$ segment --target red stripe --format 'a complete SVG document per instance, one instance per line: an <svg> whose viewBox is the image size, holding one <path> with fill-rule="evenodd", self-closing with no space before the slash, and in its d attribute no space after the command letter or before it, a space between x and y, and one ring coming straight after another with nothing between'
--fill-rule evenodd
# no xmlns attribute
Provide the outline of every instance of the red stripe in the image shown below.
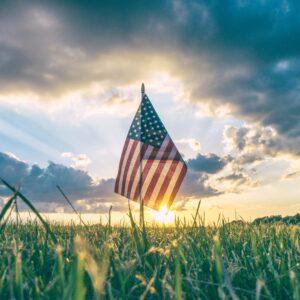
<svg viewBox="0 0 300 300"><path fill-rule="evenodd" d="M176 154L174 158L174 160L176 160L180 161L181 160L181 156L177 149L176 150Z"/></svg>
<svg viewBox="0 0 300 300"><path fill-rule="evenodd" d="M141 152L139 156L135 162L130 178L128 186L127 194L127 198L130 198L131 191L134 180L137 172L140 172L140 165L141 159L147 150L148 146L147 144L143 144L142 147Z"/></svg>
<svg viewBox="0 0 300 300"><path fill-rule="evenodd" d="M184 165L182 169L175 185L167 204L168 208L171 206L179 189L184 178L186 174L187 170L187 168L185 164Z"/></svg>
<svg viewBox="0 0 300 300"><path fill-rule="evenodd" d="M124 171L121 194L124 195L125 190L125 186L127 179L128 181L127 175L130 163L132 162L132 158L136 148L138 146L139 142L135 140L134 141L131 147L126 163Z"/></svg>
<svg viewBox="0 0 300 300"><path fill-rule="evenodd" d="M172 152L172 151L175 146L172 140L171 139L167 149L166 150L163 154L161 158L159 159L164 160L168 160L169 157ZM172 159L174 159L173 157Z"/></svg>
<svg viewBox="0 0 300 300"><path fill-rule="evenodd" d="M119 166L118 174L115 182L115 192L118 193L118 189L121 173L122 167L124 163L124 158L129 142L129 140L130 139L126 138L124 146L122 152L120 161Z"/></svg>
<svg viewBox="0 0 300 300"><path fill-rule="evenodd" d="M180 161L172 161L172 163L162 185L158 194L158 196L156 200L154 205L158 210L160 207L160 205L162 201L166 191L169 185L173 175L179 162Z"/></svg>

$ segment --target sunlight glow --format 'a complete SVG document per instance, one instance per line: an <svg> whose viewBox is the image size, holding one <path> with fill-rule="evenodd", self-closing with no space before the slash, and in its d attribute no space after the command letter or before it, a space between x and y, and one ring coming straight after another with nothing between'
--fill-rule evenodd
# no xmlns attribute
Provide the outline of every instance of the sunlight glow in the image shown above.
<svg viewBox="0 0 300 300"><path fill-rule="evenodd" d="M175 218L175 216L174 212L170 211L168 211L168 209L166 205L163 205L160 209L159 211L151 211L151 214L154 220L160 223L166 224L170 224L170 223L174 222Z"/></svg>

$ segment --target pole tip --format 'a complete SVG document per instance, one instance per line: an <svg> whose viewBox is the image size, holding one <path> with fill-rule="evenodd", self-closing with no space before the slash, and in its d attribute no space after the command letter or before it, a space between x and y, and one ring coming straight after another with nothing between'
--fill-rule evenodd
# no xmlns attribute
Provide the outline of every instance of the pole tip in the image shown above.
<svg viewBox="0 0 300 300"><path fill-rule="evenodd" d="M145 93L145 86L143 82L141 86L141 92L143 96Z"/></svg>

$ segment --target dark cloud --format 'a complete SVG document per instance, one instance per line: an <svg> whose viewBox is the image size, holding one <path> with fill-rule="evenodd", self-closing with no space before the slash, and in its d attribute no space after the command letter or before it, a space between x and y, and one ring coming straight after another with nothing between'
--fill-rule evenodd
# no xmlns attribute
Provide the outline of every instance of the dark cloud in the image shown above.
<svg viewBox="0 0 300 300"><path fill-rule="evenodd" d="M232 159L230 156L220 157L211 153L206 155L199 154L194 158L187 160L188 170L179 193L179 197L182 196L186 198L193 197L203 197L203 198L215 196L225 193L219 190L211 185L209 181L210 177L220 172L224 169L227 164L229 164Z"/></svg>
<svg viewBox="0 0 300 300"><path fill-rule="evenodd" d="M179 192L179 197L178 197L180 200L180 197L189 198L189 197L206 198L219 195L223 193L218 190L210 185L208 181L209 179L209 175L203 172L196 172L192 170L188 170L188 171Z"/></svg>
<svg viewBox="0 0 300 300"><path fill-rule="evenodd" d="M225 158L222 158L214 154L203 155L199 154L198 154L196 158L188 160L188 167L195 171L199 172L203 172L207 173L212 174L219 172L220 170L224 168L224 167L230 159L229 157Z"/></svg>
<svg viewBox="0 0 300 300"><path fill-rule="evenodd" d="M57 207L63 207L68 209L56 186L59 185L73 202L83 211L106 212L108 207L112 205L120 210L122 207L126 212L127 206L127 201L121 201L119 197L114 193L114 179L95 181L87 172L58 164L50 162L46 168L42 168L37 165L31 166L11 155L0 153L0 177L15 186L20 187L22 193L40 207L44 211L53 211ZM0 185L0 196L9 196L11 193L8 189Z"/></svg>
<svg viewBox="0 0 300 300"><path fill-rule="evenodd" d="M19 160L14 157L13 155L9 154L5 154L0 152L0 174L2 178L6 178L7 181L12 182L12 184L16 185L20 179L25 177L28 176L29 172L29 167L26 163Z"/></svg>

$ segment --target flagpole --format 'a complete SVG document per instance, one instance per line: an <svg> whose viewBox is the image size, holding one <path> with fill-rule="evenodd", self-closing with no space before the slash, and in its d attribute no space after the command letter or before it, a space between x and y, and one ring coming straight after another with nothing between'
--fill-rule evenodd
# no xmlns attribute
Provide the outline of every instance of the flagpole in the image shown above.
<svg viewBox="0 0 300 300"><path fill-rule="evenodd" d="M140 176L139 185L140 203L140 225L141 227L144 223L144 203L142 195L142 138L141 140L142 134L142 104L143 98L145 94L145 87L144 83L142 83L141 88L141 94L140 113L140 123L141 127L140 134Z"/></svg>

